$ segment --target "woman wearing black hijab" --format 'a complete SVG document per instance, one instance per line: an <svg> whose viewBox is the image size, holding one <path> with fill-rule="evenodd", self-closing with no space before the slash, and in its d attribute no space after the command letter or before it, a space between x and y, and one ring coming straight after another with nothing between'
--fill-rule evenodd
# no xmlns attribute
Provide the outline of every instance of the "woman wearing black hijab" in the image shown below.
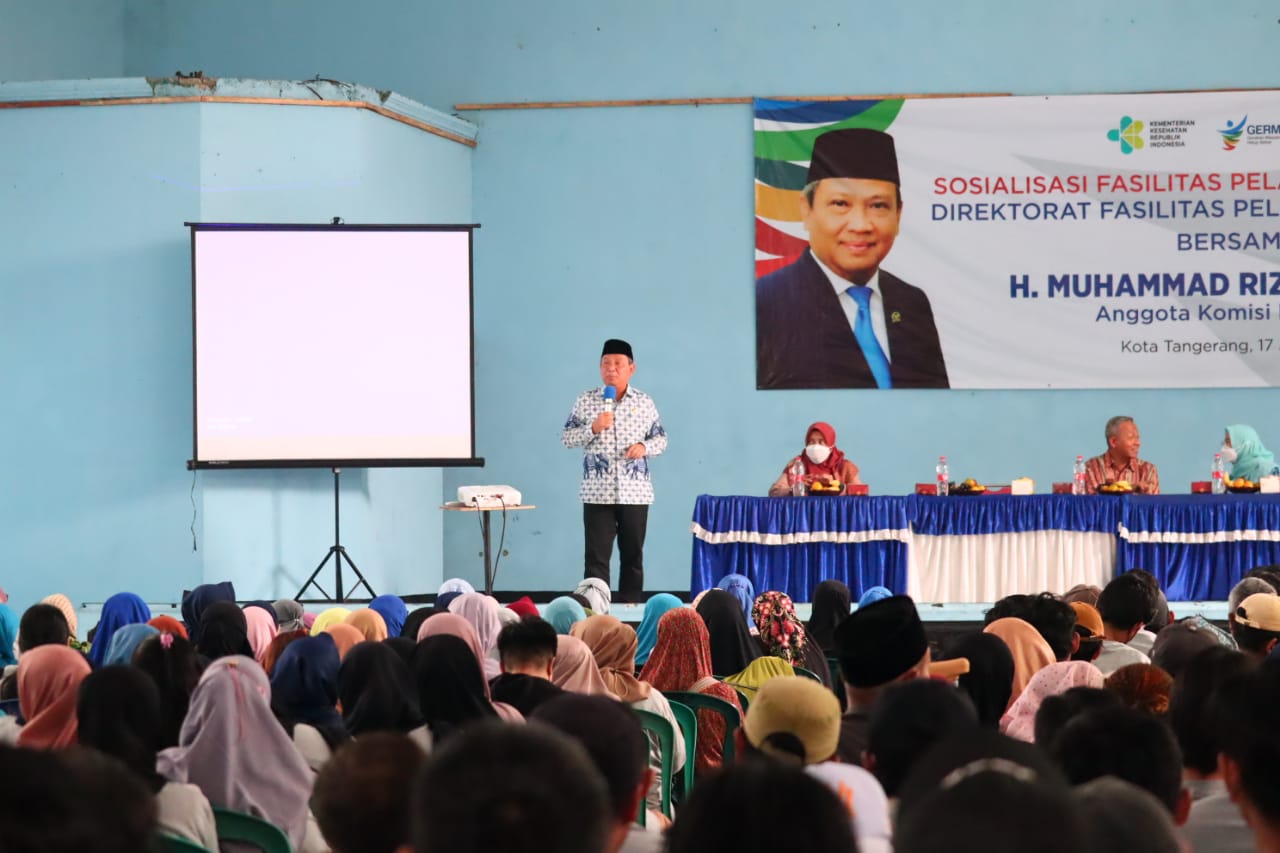
<svg viewBox="0 0 1280 853"><path fill-rule="evenodd" d="M818 584L813 593L811 615L806 627L808 638L817 644L828 656L833 655L836 647L834 634L837 626L850 615L851 603L851 594L847 585L839 580L824 580Z"/></svg>
<svg viewBox="0 0 1280 853"><path fill-rule="evenodd" d="M472 648L461 638L450 635L438 635L423 639L415 650L413 673L421 713L437 744L467 723L498 716L486 696L484 677Z"/></svg>
<svg viewBox="0 0 1280 853"><path fill-rule="evenodd" d="M733 594L723 590L713 589L706 594L698 605L697 611L705 623L709 632L712 663L712 673L719 676L731 676L743 671L754 660L762 654L757 641L750 635L741 604Z"/></svg>
<svg viewBox="0 0 1280 853"><path fill-rule="evenodd" d="M244 613L234 602L220 601L208 605L201 614L199 638L196 642L196 650L210 662L220 657L239 655L254 658L254 653L247 637L247 622Z"/></svg>
<svg viewBox="0 0 1280 853"><path fill-rule="evenodd" d="M958 687L970 696L978 713L978 725L995 730L1009 703L1014 675L1014 661L1008 646L998 636L982 632L971 632L960 636L946 646L946 658L967 658L970 665L969 672L959 677Z"/></svg>
<svg viewBox="0 0 1280 853"><path fill-rule="evenodd" d="M357 737L368 732L387 731L407 733L423 723L410 670L398 652L387 643L366 641L356 644L343 660L338 673L338 698L342 708L343 721L351 735Z"/></svg>

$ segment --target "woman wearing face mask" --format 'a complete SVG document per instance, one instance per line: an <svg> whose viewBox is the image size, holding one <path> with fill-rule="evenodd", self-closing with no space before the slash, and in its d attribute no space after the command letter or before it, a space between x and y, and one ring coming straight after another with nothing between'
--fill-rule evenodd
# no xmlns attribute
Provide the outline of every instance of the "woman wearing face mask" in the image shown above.
<svg viewBox="0 0 1280 853"><path fill-rule="evenodd" d="M773 497L792 495L793 468L798 461L804 473L803 478L807 489L816 481L832 482L837 481L847 486L861 484L858 467L848 460L835 445L835 430L826 422L818 422L811 425L806 432L806 445L804 452L787 463L780 476L769 489L769 495Z"/></svg>
<svg viewBox="0 0 1280 853"><path fill-rule="evenodd" d="M1231 479L1244 478L1256 482L1262 477L1280 473L1274 455L1266 449L1256 431L1250 426L1237 424L1226 427L1224 443L1220 451L1224 463L1230 465L1230 475Z"/></svg>

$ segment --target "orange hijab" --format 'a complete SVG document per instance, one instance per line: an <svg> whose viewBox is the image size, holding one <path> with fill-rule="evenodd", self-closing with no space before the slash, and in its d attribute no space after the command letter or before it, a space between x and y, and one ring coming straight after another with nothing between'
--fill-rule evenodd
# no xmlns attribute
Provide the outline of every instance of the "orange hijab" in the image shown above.
<svg viewBox="0 0 1280 853"><path fill-rule="evenodd" d="M28 650L20 659L17 672L20 709L27 721L19 733L17 741L19 746L41 749L52 749L70 746L76 742L77 732L76 706L80 684L90 672L90 665L82 654L66 646L47 645Z"/></svg>
<svg viewBox="0 0 1280 853"><path fill-rule="evenodd" d="M370 608L363 608L353 612L346 618L345 623L354 627L361 632L364 640L379 642L387 639L388 631L385 620L380 614Z"/></svg>
<svg viewBox="0 0 1280 853"><path fill-rule="evenodd" d="M325 628L322 632L331 635L337 647L340 659L345 658L347 652L357 644L365 640L365 637L358 628L351 624L339 623Z"/></svg>
<svg viewBox="0 0 1280 853"><path fill-rule="evenodd" d="M570 634L584 642L591 650L604 682L616 697L627 704L640 701L650 696L651 686L635 678L635 655L639 640L634 629L610 615L594 615L573 625Z"/></svg>
<svg viewBox="0 0 1280 853"><path fill-rule="evenodd" d="M1006 710L1011 707L1021 694L1034 675L1042 669L1056 662L1052 649L1033 625L1024 620L1016 618L1000 618L985 627L984 632L998 636L1009 647L1014 663L1013 689Z"/></svg>

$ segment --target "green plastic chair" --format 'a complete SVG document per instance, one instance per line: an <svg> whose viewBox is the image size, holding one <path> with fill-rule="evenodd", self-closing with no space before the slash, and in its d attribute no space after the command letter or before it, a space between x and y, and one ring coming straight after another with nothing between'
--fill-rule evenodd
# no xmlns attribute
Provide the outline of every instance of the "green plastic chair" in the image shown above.
<svg viewBox="0 0 1280 853"><path fill-rule="evenodd" d="M723 764L727 766L732 763L735 757L735 732L740 727L742 720L740 713L731 703L714 696L693 692L684 692L672 691L664 694L670 702L684 705L696 710L707 710L722 715L725 723L725 733L722 745ZM747 704L745 700L741 700L744 708Z"/></svg>
<svg viewBox="0 0 1280 853"><path fill-rule="evenodd" d="M744 713L745 713L749 705L749 698L746 693L735 685L729 684L736 692L739 698L740 705ZM728 684L725 680L725 676L713 676L717 681Z"/></svg>
<svg viewBox="0 0 1280 853"><path fill-rule="evenodd" d="M683 735L686 758L683 769L682 784L679 794L682 801L691 792L694 784L694 777L696 748L698 733L697 715L694 709L688 705L672 700L668 697L669 704Z"/></svg>
<svg viewBox="0 0 1280 853"><path fill-rule="evenodd" d="M220 841L228 841L246 843L256 845L265 853L293 853L289 838L280 828L269 822L256 816L225 808L213 807L217 835Z"/></svg>
<svg viewBox="0 0 1280 853"><path fill-rule="evenodd" d="M808 678L821 683L821 678L815 673L810 670L797 666L792 665L795 675Z"/></svg>
<svg viewBox="0 0 1280 853"><path fill-rule="evenodd" d="M674 730L670 722L664 717L657 713L641 709L634 709L646 733L655 736L658 740L661 758L660 771L661 811L668 818L672 817L671 801L673 768ZM643 803L640 812L641 824L644 825L645 808Z"/></svg>
<svg viewBox="0 0 1280 853"><path fill-rule="evenodd" d="M196 843L180 837L161 833L158 838L157 849L162 853L216 853Z"/></svg>

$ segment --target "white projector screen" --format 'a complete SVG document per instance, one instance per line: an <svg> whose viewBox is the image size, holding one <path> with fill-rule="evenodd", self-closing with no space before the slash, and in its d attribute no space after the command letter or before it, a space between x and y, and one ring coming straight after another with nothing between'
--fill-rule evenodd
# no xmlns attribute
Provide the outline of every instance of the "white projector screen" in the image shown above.
<svg viewBox="0 0 1280 853"><path fill-rule="evenodd" d="M189 223L192 237L194 388L194 453L188 467L341 467L481 465L474 452L474 418L471 263L472 226L323 226Z"/></svg>

